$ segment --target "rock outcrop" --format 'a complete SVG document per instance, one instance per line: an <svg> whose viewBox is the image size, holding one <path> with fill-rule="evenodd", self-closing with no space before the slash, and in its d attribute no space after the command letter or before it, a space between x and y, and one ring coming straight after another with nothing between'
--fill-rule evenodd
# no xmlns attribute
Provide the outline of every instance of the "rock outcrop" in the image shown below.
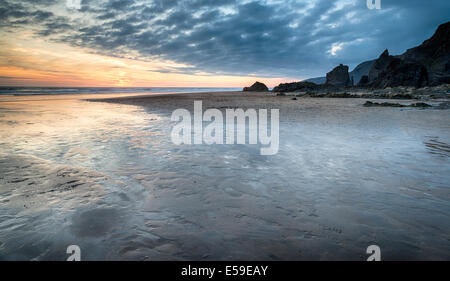
<svg viewBox="0 0 450 281"><path fill-rule="evenodd" d="M383 71L379 73L378 78L370 83L371 86L377 88L396 87L400 86L413 87L419 88L428 85L428 79L427 72L424 66L420 63L414 61L410 61L404 60L397 58L393 58Z"/></svg>
<svg viewBox="0 0 450 281"><path fill-rule="evenodd" d="M390 52L386 49L375 61L371 67L369 73L368 72L369 83L376 81L383 72L386 71L389 65L395 58L388 53Z"/></svg>
<svg viewBox="0 0 450 281"><path fill-rule="evenodd" d="M243 91L251 91L262 92L269 91L268 87L264 84L263 83L256 81L252 86L243 88Z"/></svg>
<svg viewBox="0 0 450 281"><path fill-rule="evenodd" d="M353 79L353 83L350 84L355 86L358 85L361 80L363 76L368 76L371 67L375 61L376 60L369 60L371 61L366 61L362 63L361 63L352 70L354 71L349 72L350 80L351 82ZM312 78L304 80L306 82L312 82L319 85L322 85L326 83L326 77L315 77L317 78Z"/></svg>
<svg viewBox="0 0 450 281"><path fill-rule="evenodd" d="M420 46L407 50L400 58L407 61L414 61L422 64L425 68L427 72L429 80L429 84L433 86L450 83L450 21L439 26L434 35L429 39L423 42Z"/></svg>
<svg viewBox="0 0 450 281"><path fill-rule="evenodd" d="M398 87L398 86L417 87L415 88L426 86L428 83L428 77L426 68L421 63L414 60L404 59L390 55L388 50L385 50L373 64L369 72L368 80L361 81L358 85L361 86L369 86L375 88Z"/></svg>
<svg viewBox="0 0 450 281"><path fill-rule="evenodd" d="M319 88L319 85L316 84L311 82L307 82L301 81L302 82L284 83L283 83L273 89L274 92L286 92L305 91L311 91L315 90Z"/></svg>
<svg viewBox="0 0 450 281"><path fill-rule="evenodd" d="M400 56L390 56L388 50L384 51L371 67L368 77L368 86L378 88L402 86L423 87L429 85L433 86L450 83L450 22L439 26L434 35L429 39L423 42L420 46L410 49Z"/></svg>
<svg viewBox="0 0 450 281"><path fill-rule="evenodd" d="M427 86L437 86L445 84L450 84L450 21L439 26L434 35L419 46L408 50L404 54L397 56L392 56L387 49L375 60L363 62L355 68L352 72L348 73L348 66L342 64L335 68L324 77L320 77L314 78L301 82L282 84L274 89L274 91L281 92L285 92L319 90L330 90L350 86L376 88L397 87L401 86L417 88ZM314 82L313 85L303 83ZM325 79L325 85L316 85L322 84Z"/></svg>
<svg viewBox="0 0 450 281"><path fill-rule="evenodd" d="M330 85L338 87L342 87L349 86L350 84L350 78L348 70L349 70L349 67L341 64L335 68L331 71L327 73L326 78L326 85Z"/></svg>

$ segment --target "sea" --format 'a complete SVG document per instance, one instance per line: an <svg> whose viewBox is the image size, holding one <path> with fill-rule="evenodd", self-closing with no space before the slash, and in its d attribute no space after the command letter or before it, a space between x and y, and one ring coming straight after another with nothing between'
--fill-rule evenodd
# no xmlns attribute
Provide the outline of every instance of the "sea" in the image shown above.
<svg viewBox="0 0 450 281"><path fill-rule="evenodd" d="M0 87L0 95L13 96L45 95L60 95L83 94L87 95L94 94L151 94L170 93L209 92L232 91L239 91L243 88L215 87L217 88L197 87Z"/></svg>

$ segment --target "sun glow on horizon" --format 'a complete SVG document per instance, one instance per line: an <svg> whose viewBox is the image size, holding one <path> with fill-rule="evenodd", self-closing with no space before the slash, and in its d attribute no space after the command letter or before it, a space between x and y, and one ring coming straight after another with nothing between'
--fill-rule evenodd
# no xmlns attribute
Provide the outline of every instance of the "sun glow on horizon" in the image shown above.
<svg viewBox="0 0 450 281"><path fill-rule="evenodd" d="M155 58L150 61L116 57L97 54L90 49L73 47L60 43L49 42L35 36L31 31L14 36L9 33L3 33L0 42L0 86L14 86L99 87L242 87L250 85L257 80L266 83L270 88L289 80L285 78L268 78L253 76L218 75L204 72L184 73L179 69L187 69L192 66Z"/></svg>

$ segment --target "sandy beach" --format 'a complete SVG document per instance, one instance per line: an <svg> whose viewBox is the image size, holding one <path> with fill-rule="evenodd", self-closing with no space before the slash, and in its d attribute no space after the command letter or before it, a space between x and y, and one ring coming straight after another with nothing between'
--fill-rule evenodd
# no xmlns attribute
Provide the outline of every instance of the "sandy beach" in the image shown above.
<svg viewBox="0 0 450 281"><path fill-rule="evenodd" d="M89 266L89 261L147 261L137 265L156 280L264 280L287 280L305 275L304 269L322 273L352 275L355 269L332 263L302 267L304 261L450 261L450 17L450 1L322 0L305 1L191 0L186 1L84 0L0 0L0 261L74 261ZM17 262L18 268L4 266L13 273L54 271L53 263L39 263L30 270ZM103 276L105 272L131 272L104 262L105 270L98 263L92 267ZM417 276L418 268L407 265L397 270ZM76 271L64 268L66 275ZM75 272L86 277L81 268Z"/></svg>
<svg viewBox="0 0 450 281"><path fill-rule="evenodd" d="M449 175L450 114L448 110L411 108L363 107L365 99L297 98L267 93L220 92L127 97L87 100L75 98L40 99L36 97L0 103L0 167L1 173L0 260L64 260L67 245L80 245L85 260L363 260L367 246L375 243L384 249L383 256L386 260L449 259L450 208ZM204 108L263 108L280 110L280 150L275 156L261 156L257 145L174 145L170 138L172 110L179 108L192 109L194 100L202 100ZM393 100L407 104L415 101Z"/></svg>

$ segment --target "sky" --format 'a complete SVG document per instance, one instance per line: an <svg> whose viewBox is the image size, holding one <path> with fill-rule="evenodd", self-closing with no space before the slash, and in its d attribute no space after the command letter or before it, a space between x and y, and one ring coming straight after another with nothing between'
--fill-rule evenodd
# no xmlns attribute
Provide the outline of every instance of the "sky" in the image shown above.
<svg viewBox="0 0 450 281"><path fill-rule="evenodd" d="M251 1L247 0L87 0L0 0L0 86L11 86L188 87L241 87L250 85L255 81L261 81L272 87L281 83L301 80L324 75L338 64L343 63L353 68L361 62L376 58L387 48L391 54L399 54L431 37L438 25L450 20L450 0L380 0L381 9L369 9L365 0L284 0Z"/></svg>

